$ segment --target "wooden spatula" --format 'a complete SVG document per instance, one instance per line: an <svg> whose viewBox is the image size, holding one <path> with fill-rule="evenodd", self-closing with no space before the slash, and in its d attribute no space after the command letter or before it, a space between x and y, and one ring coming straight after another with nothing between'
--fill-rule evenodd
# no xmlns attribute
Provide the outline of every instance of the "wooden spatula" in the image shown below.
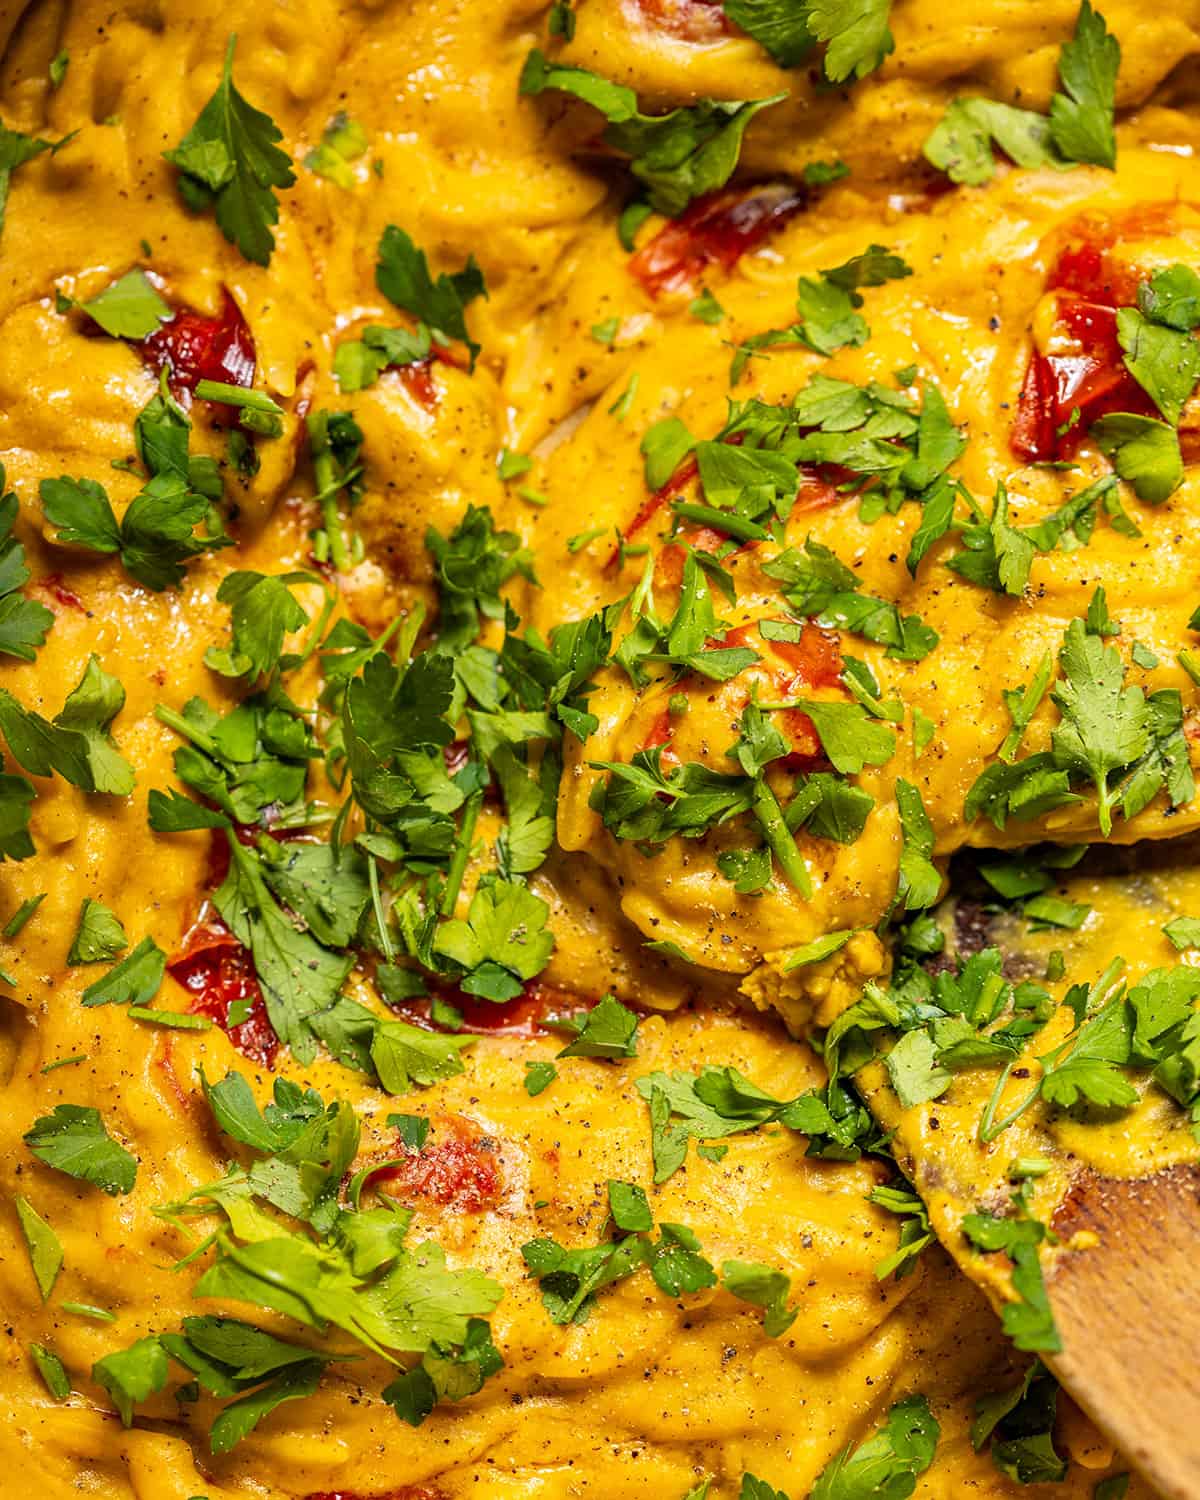
<svg viewBox="0 0 1200 1500"><path fill-rule="evenodd" d="M1046 1361L1062 1384L1127 1458L1168 1500L1196 1500L1200 1493L1200 1255L1200 1167L1176 1167L1142 1180L1119 1180L1088 1173L1081 1176L1053 1222L1063 1243L1096 1235L1092 1247L1060 1250L1048 1271L1047 1291L1064 1348Z"/></svg>

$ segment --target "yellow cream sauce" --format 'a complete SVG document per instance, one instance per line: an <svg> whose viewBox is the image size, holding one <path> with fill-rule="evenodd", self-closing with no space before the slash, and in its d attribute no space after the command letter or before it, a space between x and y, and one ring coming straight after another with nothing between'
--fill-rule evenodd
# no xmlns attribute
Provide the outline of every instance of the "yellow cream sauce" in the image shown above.
<svg viewBox="0 0 1200 1500"><path fill-rule="evenodd" d="M1088 549L1037 556L1026 596L1013 600L958 585L936 549L915 583L904 569L913 508L866 526L851 499L793 516L787 541L823 540L875 591L936 627L942 646L923 663L901 664L861 645L882 685L933 720L933 738L918 756L908 717L896 758L861 781L879 803L861 840L847 847L800 839L815 889L809 903L781 884L745 898L714 871L714 853L745 840L735 828L646 857L608 835L589 803L597 760L628 760L666 704L606 668L590 701L600 729L570 751L558 803L558 848L533 880L558 941L545 981L577 995L611 992L649 1012L633 1062L565 1061L547 1093L528 1098L523 1065L555 1055L550 1039L482 1038L466 1055L466 1072L409 1103L440 1123L461 1115L497 1142L500 1203L484 1214L419 1203L415 1229L504 1285L493 1328L507 1366L479 1395L410 1430L381 1400L382 1362L334 1364L314 1397L281 1407L228 1456L206 1451L209 1410L156 1397L126 1430L88 1373L94 1360L195 1312L190 1275L170 1269L194 1242L152 1211L220 1175L231 1146L213 1127L196 1078L246 1066L221 1032L166 1032L77 1001L94 974L63 962L82 899L103 900L131 930L175 952L208 887L206 835L157 837L146 827L147 790L172 786L174 740L154 706L232 701L202 660L228 618L215 593L230 570L306 567L316 513L301 447L302 402L352 409L365 435L364 560L340 578L344 612L376 632L433 595L424 535L485 504L532 547L542 587L512 586L515 607L542 630L622 597L639 578L643 559L611 567L613 530L627 528L647 498L638 443L650 423L673 414L707 437L725 421L730 344L794 320L795 280L884 242L915 274L865 293L871 341L827 360L793 347L753 360L734 395L782 400L815 373L883 382L909 363L938 385L970 441L956 473L978 495L1005 479L1022 525L1111 470L1088 445L1073 473L1019 466L1007 440L1048 266L1079 215L1120 216L1138 204L1178 203L1174 231L1130 237L1123 251L1141 267L1200 259L1196 123L1179 109L1200 45L1200 3L1152 16L1132 0L1108 0L1106 19L1123 44L1119 170L1001 171L990 187L931 194L919 147L954 93L981 92L1044 110L1076 5L971 0L952 20L935 0L896 0L896 51L877 75L845 89L779 70L744 36L683 40L630 0L582 0L565 59L635 86L648 109L718 97L790 96L748 131L743 171L757 181L841 156L853 170L734 271L705 273L727 316L712 328L687 316L688 295L652 299L628 273L607 178L585 154L596 120L580 106L517 97L523 58L546 37L538 0L296 0L202 7L179 0L0 2L0 113L9 127L74 142L14 172L0 254L0 457L23 506L18 532L55 625L35 664L5 663L3 686L49 717L94 652L127 692L114 732L139 781L129 799L87 797L59 779L38 782L32 860L0 866L0 917L44 890L38 915L0 955L15 984L0 1003L0 1328L0 1493L113 1500L297 1500L326 1493L371 1500L682 1496L710 1475L712 1500L733 1500L747 1470L801 1500L833 1454L868 1435L894 1400L920 1390L943 1427L937 1459L915 1488L930 1500L1021 1494L967 1438L975 1400L1023 1372L985 1299L935 1246L906 1279L878 1281L874 1266L895 1247L896 1219L866 1201L881 1169L808 1159L790 1131L735 1135L720 1162L696 1158L650 1195L655 1217L695 1225L710 1258L763 1261L790 1275L798 1319L781 1339L766 1338L759 1313L720 1290L671 1301L637 1278L608 1290L585 1325L552 1326L518 1251L537 1234L581 1246L603 1236L608 1178L651 1184L650 1133L634 1081L646 1072L731 1064L781 1098L824 1081L818 1054L793 1034L830 1021L890 960L871 929L893 900L900 835L892 790L899 775L920 786L942 857L1003 836L962 819L962 798L1009 729L1003 702L1103 583L1112 613L1161 659L1144 685L1180 687L1190 716L1196 692L1174 658L1196 600L1199 476L1156 509L1124 496L1140 538L1100 525ZM260 384L287 413L253 480L227 477L238 547L192 563L182 592L147 593L114 562L60 546L38 522L37 482L66 473L100 480L120 512L140 483L111 465L130 456L132 421L157 387L133 349L56 312L55 293L83 300L138 263L150 266L175 303L214 312L226 287L253 330ZM275 120L297 165L338 111L361 123L371 144L348 189L302 169L283 199L270 268L252 265L181 203L161 152L178 143L213 90L231 31L241 91ZM374 285L374 249L386 224L404 226L440 271L477 257L490 294L470 311L484 353L474 373L439 363L432 411L393 373L348 399L330 374L336 343L395 315ZM1200 909L1175 869L1082 890L1096 916L1060 946L1095 970L1122 951L1133 974L1168 959L1161 914ZM58 1103L93 1104L141 1163L135 1192L115 1199L33 1161L21 1135ZM897 1126L897 1152L956 1250L952 1204L987 1200L1017 1143L980 1161L962 1124L953 1183L923 1178L930 1115L973 1121L978 1093L968 1083ZM1176 1158L1148 1103L1131 1124L1083 1128L1035 1117L1020 1138L1125 1173ZM749 684L691 686L679 751L721 770ZM386 1096L328 1060L304 1069L282 1052L278 1071L355 1104L367 1162L390 1151ZM1081 1500L1122 1463L1063 1398L1060 1439L1075 1461L1056 1494ZM20 1193L54 1227L66 1258L53 1298L39 1298L11 1200ZM737 626L777 613L778 596L753 549L734 557ZM1097 838L1091 802L1003 835L1011 843ZM835 959L788 973L786 954L826 930L864 929ZM1114 838L1160 838L1196 827L1196 803L1171 817L1160 800ZM76 1389L54 1402L29 1362L30 1341L55 1348ZM531 453L539 509L496 476L501 448ZM192 451L224 452L198 413ZM63 1301L102 1306L114 1323L73 1316ZM1051 711L1042 707L1026 749L1048 743ZM570 554L566 539L597 525L606 535ZM169 977L157 1003L182 1010L187 999ZM646 951L647 939L674 943L692 962ZM46 70L64 49L71 62L57 90ZM371 983L354 978L351 993L380 1011ZM659 554L665 512L640 537ZM609 318L619 330L607 345L589 331Z"/></svg>

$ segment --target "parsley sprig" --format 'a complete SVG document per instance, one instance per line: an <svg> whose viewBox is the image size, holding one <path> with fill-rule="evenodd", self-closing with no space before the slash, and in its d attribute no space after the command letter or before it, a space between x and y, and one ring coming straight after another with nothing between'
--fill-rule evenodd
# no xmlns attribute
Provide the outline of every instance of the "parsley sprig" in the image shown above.
<svg viewBox="0 0 1200 1500"><path fill-rule="evenodd" d="M234 85L232 70L237 37L230 35L218 87L178 146L163 153L165 159L179 170L178 189L188 207L198 213L213 207L219 228L247 260L267 266L276 244L272 228L279 220L277 189L290 187L296 179L288 155L277 145L283 135L268 115L251 105Z"/></svg>

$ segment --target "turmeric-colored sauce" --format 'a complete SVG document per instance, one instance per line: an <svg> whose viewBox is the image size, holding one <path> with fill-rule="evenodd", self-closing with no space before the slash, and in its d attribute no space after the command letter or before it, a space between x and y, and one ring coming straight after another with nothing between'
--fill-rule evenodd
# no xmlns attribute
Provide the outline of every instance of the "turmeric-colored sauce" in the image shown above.
<svg viewBox="0 0 1200 1500"><path fill-rule="evenodd" d="M1140 1177L1200 1155L1190 979L1200 945L1200 890L1185 834L1196 832L1200 407L1200 178L1194 113L1200 6L969 3L753 4L749 0L393 1L0 5L0 1072L1 1494L106 1500L805 1500L886 1496L1151 1495L1033 1357L1055 1351L1046 1329L1009 1341L1013 1257L984 1250L969 1217L1047 1227L1081 1170ZM1106 1002L1118 1035L1072 1099L1060 1070ZM1136 989L1173 974L1169 1015Z"/></svg>

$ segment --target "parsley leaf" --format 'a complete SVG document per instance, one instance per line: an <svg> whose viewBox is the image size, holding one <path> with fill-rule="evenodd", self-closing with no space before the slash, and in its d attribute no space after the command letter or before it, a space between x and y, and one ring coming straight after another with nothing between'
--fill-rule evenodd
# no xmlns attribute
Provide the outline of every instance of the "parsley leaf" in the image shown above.
<svg viewBox="0 0 1200 1500"><path fill-rule="evenodd" d="M39 492L47 521L58 528L56 541L105 554L119 553L124 566L137 580L155 592L181 583L184 576L182 562L201 553L233 544L218 526L210 499L190 489L187 480L170 471L154 475L126 509L119 526L104 488L94 480L64 477L40 481ZM195 528L203 521L206 530L195 535Z"/></svg>
<svg viewBox="0 0 1200 1500"><path fill-rule="evenodd" d="M117 680L100 671L94 656L52 724L35 712L24 708L8 691L0 688L0 725L12 756L23 768L40 777L55 772L84 791L127 796L134 783L134 771L115 748L106 730L124 701L124 691ZM12 790L19 801L19 787Z"/></svg>
<svg viewBox="0 0 1200 1500"><path fill-rule="evenodd" d="M724 0L723 9L727 18L756 40L782 68L796 67L812 49L815 39L809 26L808 7L804 0Z"/></svg>
<svg viewBox="0 0 1200 1500"><path fill-rule="evenodd" d="M449 1342L433 1342L414 1369L398 1376L382 1393L383 1399L393 1406L398 1415L411 1426L418 1427L439 1401L461 1401L482 1389L486 1380L503 1368L503 1359L493 1343L489 1324L483 1318L468 1319L461 1347Z"/></svg>
<svg viewBox="0 0 1200 1500"><path fill-rule="evenodd" d="M1000 1471L1018 1484L1059 1483L1066 1477L1068 1465L1054 1447L1058 1384L1038 1359L1033 1361L1022 1381L1012 1389L979 1399L971 1429L972 1446L978 1451L991 1439L991 1458Z"/></svg>
<svg viewBox="0 0 1200 1500"><path fill-rule="evenodd" d="M427 325L420 323L415 330L369 325L364 328L361 340L340 342L335 352L332 370L342 392L351 393L371 387L385 368L402 366L422 361L430 357L431 335Z"/></svg>
<svg viewBox="0 0 1200 1500"><path fill-rule="evenodd" d="M827 44L824 66L826 78L838 84L850 78L860 79L876 69L894 49L894 40L888 25L891 0L809 0L807 22L817 39Z"/></svg>
<svg viewBox="0 0 1200 1500"><path fill-rule="evenodd" d="M859 593L860 580L857 574L845 566L828 547L809 536L803 552L791 547L762 566L765 574L783 585L783 596L797 612L830 629L845 630L887 647L886 657L909 661L921 660L939 643L937 633L914 615L902 616L894 604Z"/></svg>
<svg viewBox="0 0 1200 1500"><path fill-rule="evenodd" d="M933 828L925 808L919 788L900 777L896 783L895 794L901 822L902 839L897 896L906 911L924 910L935 904L942 889L942 875L932 861L935 840Z"/></svg>
<svg viewBox="0 0 1200 1500"><path fill-rule="evenodd" d="M109 1393L120 1414L123 1426L128 1427L133 1423L133 1406L165 1388L169 1373L169 1361L158 1336L151 1335L139 1340L128 1349L111 1353L96 1361L92 1370L92 1379Z"/></svg>
<svg viewBox="0 0 1200 1500"><path fill-rule="evenodd" d="M166 956L153 939L147 936L141 940L129 954L105 974L91 984L82 992L81 1003L88 1007L111 1003L144 1006L157 994L165 972Z"/></svg>
<svg viewBox="0 0 1200 1500"><path fill-rule="evenodd" d="M1162 930L1177 951L1183 951L1189 948L1200 948L1200 919L1186 916L1181 916L1165 924Z"/></svg>
<svg viewBox="0 0 1200 1500"><path fill-rule="evenodd" d="M0 121L0 236L4 229L7 203L13 172L31 160L47 151L55 153L72 139L75 131L56 142L32 137L10 129Z"/></svg>
<svg viewBox="0 0 1200 1500"><path fill-rule="evenodd" d="M917 1477L926 1471L932 1463L940 1436L940 1427L932 1415L925 1397L914 1395L894 1404L878 1432L854 1449L849 1446L834 1457L818 1477L811 1492L810 1500L866 1500L873 1496L902 1500L913 1493Z"/></svg>
<svg viewBox="0 0 1200 1500"><path fill-rule="evenodd" d="M397 306L413 314L436 335L461 341L468 346L472 370L481 346L471 338L466 325L465 310L471 301L488 295L483 275L472 255L463 269L451 275L442 274L435 280L431 277L425 253L417 248L408 234L396 225L388 225L379 243L376 281L380 291Z"/></svg>
<svg viewBox="0 0 1200 1500"><path fill-rule="evenodd" d="M558 1029L572 1031L574 1039L559 1052L558 1057L589 1057L617 1060L637 1056L637 1034L639 1022L637 1015L624 1006L611 995L606 995L592 1008L575 1016L562 1018L557 1022Z"/></svg>
<svg viewBox="0 0 1200 1500"><path fill-rule="evenodd" d="M661 489L669 480L680 463L697 443L679 417L670 416L653 423L644 433L640 443L640 450L644 460L644 474L647 487L654 491Z"/></svg>
<svg viewBox="0 0 1200 1500"><path fill-rule="evenodd" d="M463 975L459 982L464 992L495 1001L510 1001L521 992L522 982L531 979L544 968L554 948L554 935L546 929L548 906L522 883L514 880L482 881L472 898L466 920L454 919L441 924L434 942L434 951L461 967Z"/></svg>
<svg viewBox="0 0 1200 1500"><path fill-rule="evenodd" d="M1116 38L1109 33L1103 17L1090 5L1090 0L1082 0L1073 37L1061 47L1059 71L1064 91L1055 94L1050 105L1050 130L1055 146L1066 161L1115 168L1116 148L1113 124L1116 79L1122 51Z"/></svg>
<svg viewBox="0 0 1200 1500"><path fill-rule="evenodd" d="M965 97L952 100L938 124L924 143L924 155L933 166L946 172L953 183L979 186L992 178L995 169L993 147L999 148L1019 166L1029 169L1060 165L1054 148L1048 119L1038 113L980 97Z"/></svg>
<svg viewBox="0 0 1200 1500"><path fill-rule="evenodd" d="M51 1114L39 1118L23 1138L33 1155L46 1164L71 1176L94 1184L111 1196L128 1193L133 1189L137 1168L137 1159L109 1136L98 1110L83 1106L60 1104L55 1106Z"/></svg>
<svg viewBox="0 0 1200 1500"><path fill-rule="evenodd" d="M1139 498L1153 504L1162 503L1177 489L1183 478L1183 464L1177 431L1167 423L1143 415L1115 412L1100 418L1090 429L1102 451L1111 459L1118 475L1129 483Z"/></svg>
<svg viewBox="0 0 1200 1500"><path fill-rule="evenodd" d="M429 1032L399 1020L380 1022L375 1029L371 1045L371 1059L384 1089L392 1095L399 1096L408 1093L414 1085L425 1087L463 1073L460 1053L474 1042L475 1037L447 1035Z"/></svg>
<svg viewBox="0 0 1200 1500"><path fill-rule="evenodd" d="M23 545L16 540L12 532L20 509L15 493L5 491L5 468L0 462L0 653L28 662L33 662L54 621L54 613L39 602L26 599L18 592L30 578Z"/></svg>
<svg viewBox="0 0 1200 1500"><path fill-rule="evenodd" d="M33 785L24 777L0 772L0 858L22 860L31 857L35 851L31 836L28 831L32 806L36 795Z"/></svg>
<svg viewBox="0 0 1200 1500"><path fill-rule="evenodd" d="M1148 318L1137 308L1123 307L1117 311L1117 329L1126 367L1155 403L1165 420L1173 426L1177 426L1184 406L1190 397L1200 376L1200 343L1190 333L1164 326Z"/></svg>
<svg viewBox="0 0 1200 1500"><path fill-rule="evenodd" d="M640 113L635 92L582 68L551 63L535 48L526 59L519 82L521 95L536 95L550 89L569 93L600 111L609 122L602 136L606 144L630 157L630 171L645 186L651 208L669 217L678 217L695 197L725 185L736 167L746 126L756 113L783 100L783 94L752 101L703 100L657 117Z"/></svg>
<svg viewBox="0 0 1200 1500"><path fill-rule="evenodd" d="M798 1309L786 1307L791 1288L791 1280L786 1274L770 1267L756 1263L731 1260L722 1264L722 1275L724 1288L738 1299L763 1308L764 1312L763 1328L767 1336L773 1338L782 1336L796 1319Z"/></svg>
<svg viewBox="0 0 1200 1500"><path fill-rule="evenodd" d="M807 1155L854 1162L879 1134L866 1111L855 1101L835 1099L829 1090L809 1090L788 1101L775 1098L732 1067L706 1067L698 1074L653 1072L639 1079L636 1085L649 1110L656 1184L667 1180L686 1160L689 1139L706 1142L750 1131L775 1121L808 1137Z"/></svg>
<svg viewBox="0 0 1200 1500"><path fill-rule="evenodd" d="M530 1061L525 1064L524 1088L530 1098L537 1097L554 1082L558 1075L557 1070L553 1063L541 1061Z"/></svg>
<svg viewBox="0 0 1200 1500"><path fill-rule="evenodd" d="M1102 16L1083 0L1073 36L1060 50L1059 72L1064 91L1053 95L1049 116L980 97L954 98L924 145L925 157L958 184L980 185L994 174L993 146L998 147L1021 168L1066 167L1082 162L1111 167L1115 165L1113 121L1116 76L1120 58L1120 45L1108 32Z"/></svg>
<svg viewBox="0 0 1200 1500"><path fill-rule="evenodd" d="M1177 262L1168 267L1162 267L1154 271L1148 280L1138 285L1138 306L1146 317L1163 326L1186 332L1200 326L1200 277L1192 268Z"/></svg>
<svg viewBox="0 0 1200 1500"><path fill-rule="evenodd" d="M1083 622L1075 619L1067 628L1059 658L1065 677L1051 694L1064 719L1051 735L1056 762L1069 772L1090 778L1097 789L1099 826L1106 838L1112 830L1112 808L1115 796L1108 782L1112 772L1138 759L1148 747L1149 712L1142 689L1124 683L1125 669L1115 648L1104 645L1100 638L1087 634Z"/></svg>
<svg viewBox="0 0 1200 1500"><path fill-rule="evenodd" d="M63 1264L64 1256L60 1241L52 1228L36 1211L24 1196L17 1194L13 1200L17 1213L19 1225L28 1251L31 1265L43 1302L48 1300Z"/></svg>
<svg viewBox="0 0 1200 1500"><path fill-rule="evenodd" d="M91 655L79 682L68 695L53 722L56 729L78 737L89 770L90 790L109 795L128 796L135 784L134 768L117 750L108 728L125 703L125 690L117 678L103 671L96 656Z"/></svg>
<svg viewBox="0 0 1200 1500"><path fill-rule="evenodd" d="M653 1227L653 1220L646 1192L639 1186L611 1178L608 1183L608 1191L611 1217L617 1228L626 1232L650 1232Z"/></svg>
<svg viewBox="0 0 1200 1500"><path fill-rule="evenodd" d="M162 153L167 161L179 169L178 189L188 207L199 213L213 205L221 232L249 260L266 267L276 246L272 229L280 217L275 189L291 187L295 180L288 155L277 146L283 135L269 116L252 106L234 86L232 75L236 36L230 35L219 86L177 148Z"/></svg>
<svg viewBox="0 0 1200 1500"><path fill-rule="evenodd" d="M968 1242L982 1253L1005 1252L1013 1262L1012 1284L1016 1299L1005 1306L1002 1313L1002 1326L1017 1348L1024 1351L1055 1353L1062 1347L1045 1289L1038 1249L1046 1234L1045 1226L1033 1219L1016 1217L1000 1218L987 1211L966 1215L961 1225Z"/></svg>
<svg viewBox="0 0 1200 1500"><path fill-rule="evenodd" d="M354 960L351 954L336 954L321 946L310 933L298 930L272 897L259 858L230 832L226 835L231 857L228 875L213 896L214 905L235 936L251 950L272 1027L301 1063L313 1057L313 1030L321 1013L331 1009Z"/></svg>
<svg viewBox="0 0 1200 1500"><path fill-rule="evenodd" d="M128 939L120 922L110 909L92 898L85 898L82 904L76 931L67 956L68 967L114 959L128 944Z"/></svg>
<svg viewBox="0 0 1200 1500"><path fill-rule="evenodd" d="M831 700L796 699L788 704L802 710L813 723L825 754L839 773L855 775L861 773L866 765L876 766L884 764L894 755L897 743L895 733L869 715L860 703L844 703Z"/></svg>
<svg viewBox="0 0 1200 1500"><path fill-rule="evenodd" d="M1044 654L1031 680L1027 685L1013 689L1002 689L1002 697L1012 722L1012 728L1000 746L998 753L1001 760L1010 763L1014 761L1019 750L1026 730L1046 694L1053 672L1053 659L1048 649Z"/></svg>
<svg viewBox="0 0 1200 1500"><path fill-rule="evenodd" d="M154 332L160 323L173 317L171 309L141 269L133 269L80 306L109 336L141 340Z"/></svg>
<svg viewBox="0 0 1200 1500"><path fill-rule="evenodd" d="M497 531L490 509L471 505L448 539L431 526L424 541L434 560L439 602L438 645L447 652L469 645L479 633L482 619L504 621L505 607L499 589L516 574L535 584L531 555L514 531Z"/></svg>
<svg viewBox="0 0 1200 1500"><path fill-rule="evenodd" d="M216 599L230 607L232 641L228 648L211 647L205 654L205 664L224 676L258 678L269 674L282 662L284 638L307 623L309 616L290 590L293 583L319 581L307 573L267 575L251 571L238 570L225 575L219 586Z"/></svg>
<svg viewBox="0 0 1200 1500"><path fill-rule="evenodd" d="M697 763L687 763L666 774L661 769L662 746L636 752L630 762L590 762L591 768L610 772L607 782L598 782L591 795L591 806L601 814L605 826L616 839L659 845L674 836L699 837L708 829L752 809L754 783L746 777L724 775Z"/></svg>
<svg viewBox="0 0 1200 1500"><path fill-rule="evenodd" d="M870 329L858 309L864 304L858 287L872 287L913 274L907 263L881 245L873 244L866 251L835 268L821 271L818 278L800 277L797 282L797 310L799 321L790 328L771 330L750 337L738 346L730 371L731 384L737 383L752 352L776 345L800 344L826 357L845 347L859 347L867 341ZM810 444L801 451L807 460L826 461Z"/></svg>

